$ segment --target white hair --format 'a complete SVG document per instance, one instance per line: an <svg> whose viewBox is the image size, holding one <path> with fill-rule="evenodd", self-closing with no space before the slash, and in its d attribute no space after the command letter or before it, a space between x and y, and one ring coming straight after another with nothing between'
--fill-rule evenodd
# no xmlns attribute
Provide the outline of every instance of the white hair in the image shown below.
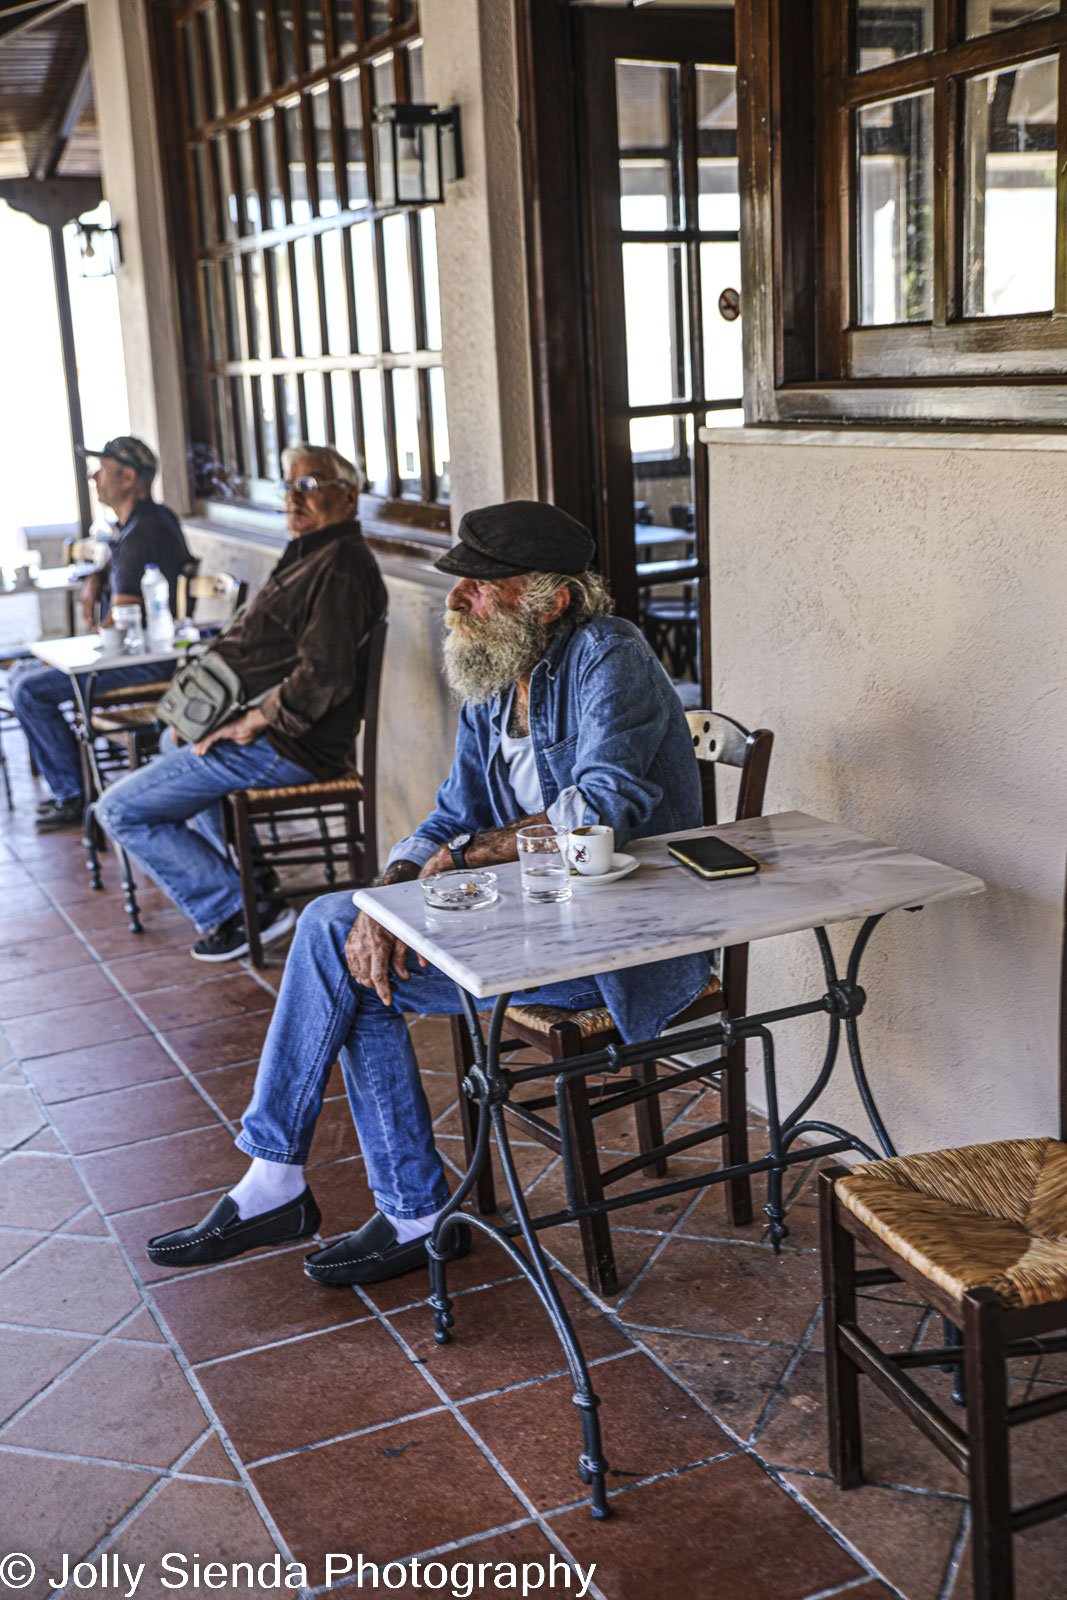
<svg viewBox="0 0 1067 1600"><path fill-rule="evenodd" d="M283 473L288 474L293 462L298 459L309 457L328 461L338 481L354 485L360 492L365 488L366 479L361 467L347 459L331 446L315 444L305 441L300 441L282 450L281 460Z"/></svg>

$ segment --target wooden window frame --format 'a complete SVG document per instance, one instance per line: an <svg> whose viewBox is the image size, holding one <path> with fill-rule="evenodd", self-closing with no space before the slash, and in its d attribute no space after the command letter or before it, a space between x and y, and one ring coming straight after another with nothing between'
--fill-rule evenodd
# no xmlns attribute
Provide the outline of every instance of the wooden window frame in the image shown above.
<svg viewBox="0 0 1067 1600"><path fill-rule="evenodd" d="M1060 425L1067 417L1067 13L963 39L964 0L936 0L934 50L860 72L851 71L849 16L844 0L738 0L737 29L744 282L774 287L745 309L746 417L753 423L839 422ZM965 79L1059 52L1056 304L1048 313L992 317L963 317L959 273L962 185L954 182L962 147L962 84ZM852 119L858 107L924 89L934 90L934 310L932 322L858 327L856 316Z"/></svg>
<svg viewBox="0 0 1067 1600"><path fill-rule="evenodd" d="M357 455L365 459L360 374L371 369L380 375L387 458L385 493L365 492L360 517L376 534L438 549L449 544L450 513L434 473L429 373L444 362L442 349L426 349L426 291L419 210L377 206L371 146L375 64L391 53L392 91L398 101L410 98L410 50L421 38L416 6L409 0L389 0L387 32L368 33L369 4L354 0L310 0L323 22L325 61L308 68L305 29L308 0L264 6L266 54L271 88L262 92L253 37L253 0L237 0L245 97L237 100L231 54L236 36L218 0L217 48L225 103L213 104L205 26L194 19L208 13L215 0L170 0L152 9L157 100L163 121L162 147L183 335L184 384L189 436L240 471L236 490L223 478L215 492L203 473L195 491L208 511L220 501L261 514L274 510L265 489L274 477L259 386L270 385L278 452L287 445L285 385L296 378L301 439L309 436L305 376L320 375L327 438L334 438L334 374L348 375ZM389 351L388 301L384 270L384 221L394 214L402 215L414 300L414 351ZM356 296L349 232L356 224L370 224L375 260L381 352L356 352ZM403 494L391 374L400 369L414 372L420 457L419 498ZM367 203L348 205L340 79L358 67L368 195ZM347 333L343 351L329 352L323 235L340 233ZM311 240L321 354L303 354L295 250L302 240ZM329 99L328 152L334 171L336 211L319 216L315 136L310 96L316 89ZM286 109L294 104L311 217L293 221ZM227 153L238 194L236 229L223 216L213 147ZM213 237L203 239L195 164L197 149L206 150ZM258 198L259 226L248 215L238 145L244 125L250 126L251 179ZM186 53L186 23L192 27L205 115L193 122ZM292 12L296 73L282 80L279 18ZM285 224L273 226L265 169L268 153L284 194ZM258 321L250 269L258 255L266 315ZM342 49L335 27L342 6L355 47ZM288 292L276 281L279 248L288 255ZM294 333L293 350L284 351L279 310ZM238 264L239 293L232 298L222 284ZM220 329L221 352L211 350L210 326ZM271 348L259 349L260 326ZM245 331L235 337L233 314Z"/></svg>

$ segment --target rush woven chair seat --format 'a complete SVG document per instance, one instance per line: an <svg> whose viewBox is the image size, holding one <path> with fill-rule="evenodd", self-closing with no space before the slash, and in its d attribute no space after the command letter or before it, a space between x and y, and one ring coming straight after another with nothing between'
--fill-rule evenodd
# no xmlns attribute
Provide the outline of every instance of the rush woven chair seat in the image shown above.
<svg viewBox="0 0 1067 1600"><path fill-rule="evenodd" d="M741 1165L748 1161L745 1047L742 1040L711 1064L678 1068L667 1062L632 1065L629 1080L574 1078L567 1084L566 1099L575 1166L574 1179L580 1205L593 1205L605 1198L605 1188L643 1171L655 1176L665 1176L669 1157L715 1139L722 1139L724 1163ZM700 775L704 824L718 822L717 769L727 766L738 770L735 821L761 815L774 734L764 728L750 732L725 715L702 710L687 713ZM542 1052L554 1062L622 1042L605 1007L579 1012L519 1002L508 1007L506 1018L510 1046ZM672 1023L680 1026L725 1010L745 1014L748 946L735 946L724 952L721 973L712 974L702 993ZM721 1118L668 1140L664 1136L661 1096L689 1081L720 1088ZM602 1295L614 1295L619 1285L608 1217L604 1214L579 1220L588 1283ZM555 1093L524 1098L513 1095L504 1108L533 1139L560 1154L563 1147L558 1126L542 1113L555 1109ZM596 1124L605 1114L632 1107L636 1125L639 1154L603 1165L597 1146ZM739 1226L752 1221L751 1182L745 1175L724 1183L730 1219ZM460 1084L473 1059L467 1028L462 1018L452 1018L453 1059ZM461 1093L461 1122L469 1158L477 1130L477 1108ZM494 1179L488 1162L478 1182L477 1199L483 1212L495 1209Z"/></svg>
<svg viewBox="0 0 1067 1600"><path fill-rule="evenodd" d="M1067 1389L1046 1391L1039 1398L1008 1405L1008 1359L1067 1351L1067 1146L1060 1138L1032 1138L933 1151L820 1175L831 1469L840 1487L848 1489L862 1482L862 1441L857 1378L865 1373L970 1480L974 1600L1010 1600L1014 1593L1011 1535L1067 1512L1067 1492L1013 1510L1010 1465L1010 1430L1067 1409ZM858 1325L857 1288L900 1280L943 1315L948 1344L940 1348L890 1352L881 1349ZM967 1406L963 1428L907 1371L924 1366L957 1372L956 1402ZM880 1267L857 1269L856 1247L876 1256Z"/></svg>
<svg viewBox="0 0 1067 1600"><path fill-rule="evenodd" d="M297 898L308 894L307 882L277 878L275 868L319 867L326 884L333 889L363 886L377 876L376 774L380 692L387 624L383 619L372 630L366 647L365 686L360 769L354 766L333 778L301 784L238 791L227 796L223 808L226 834L238 864L250 960L256 967L264 965L258 904L265 875L271 879L270 898Z"/></svg>

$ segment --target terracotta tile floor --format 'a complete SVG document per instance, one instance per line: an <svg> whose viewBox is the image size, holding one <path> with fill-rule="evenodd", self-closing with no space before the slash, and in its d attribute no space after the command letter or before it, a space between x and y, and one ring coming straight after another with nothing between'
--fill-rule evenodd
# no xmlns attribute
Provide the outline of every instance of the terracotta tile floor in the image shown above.
<svg viewBox="0 0 1067 1600"><path fill-rule="evenodd" d="M786 1600L847 1594L854 1600L970 1600L966 1516L960 1482L927 1443L871 1392L866 1393L868 1486L844 1496L829 1481L825 1452L812 1174L796 1172L792 1234L777 1260L753 1229L728 1226L717 1191L641 1206L621 1215L614 1232L624 1288L606 1305L584 1291L576 1228L547 1235L600 1395L614 1519L594 1525L576 1481L577 1421L561 1353L526 1285L486 1240L454 1269L456 1339L437 1347L419 1275L361 1292L316 1289L301 1274L302 1247L265 1252L184 1276L151 1266L142 1252L145 1237L201 1215L244 1167L231 1142L267 1026L284 956L264 972L204 970L188 958L189 926L152 889L145 892L146 934L127 933L110 860L104 896L87 890L77 836L37 837L21 741L8 736L17 806L0 821L0 1119L0 1523L5 1541L39 1564L26 1596L45 1595L57 1555L148 1563L138 1595L164 1596L158 1559L169 1550L202 1561L303 1562L311 1589L323 1585L330 1552L381 1563L431 1557L459 1573L489 1563L472 1596L496 1594L494 1563L550 1563L566 1561L595 1568L590 1593L602 1600L668 1600L675 1595ZM338 1076L317 1132L312 1179L330 1238L366 1216L369 1198ZM444 1155L458 1172L462 1155L446 1025L428 1018L412 1024ZM1067 1521L1018 1540L1019 1600L1062 1593ZM885 1293L869 1298L868 1320L906 1344L929 1336L925 1308ZM516 1144L516 1160L537 1209L553 1209L563 1195L557 1161L541 1147ZM1017 1455L1019 1485L1040 1494L1046 1462L1065 1458L1062 1418ZM680 1123L699 1115L697 1093L677 1092L666 1109ZM616 1118L603 1134L610 1149L632 1149L632 1128ZM1058 1375L1029 1363L1019 1385L1036 1388Z"/></svg>

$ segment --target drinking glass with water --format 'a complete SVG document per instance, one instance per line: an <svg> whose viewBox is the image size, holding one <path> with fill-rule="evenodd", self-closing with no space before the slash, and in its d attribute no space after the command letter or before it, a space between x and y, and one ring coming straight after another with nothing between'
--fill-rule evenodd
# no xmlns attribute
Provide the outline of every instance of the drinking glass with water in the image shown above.
<svg viewBox="0 0 1067 1600"><path fill-rule="evenodd" d="M569 865L566 854L568 833L566 829L547 824L534 824L518 830L516 835L521 873L522 891L525 899L535 902L558 902L570 899L572 894Z"/></svg>

